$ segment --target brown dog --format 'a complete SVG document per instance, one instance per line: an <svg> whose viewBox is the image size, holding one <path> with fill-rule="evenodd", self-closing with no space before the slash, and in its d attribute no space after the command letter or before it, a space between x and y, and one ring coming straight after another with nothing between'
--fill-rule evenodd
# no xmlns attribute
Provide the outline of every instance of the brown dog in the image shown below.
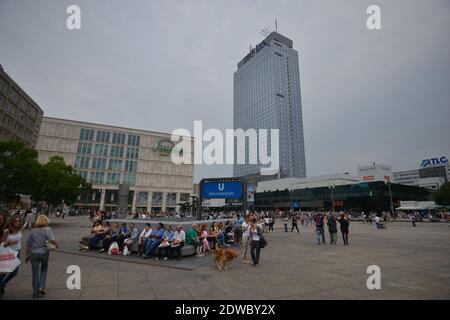
<svg viewBox="0 0 450 320"><path fill-rule="evenodd" d="M228 262L231 262L233 259L238 257L238 253L235 250L231 249L224 249L217 247L216 248L214 252L214 263L219 270L226 270Z"/></svg>

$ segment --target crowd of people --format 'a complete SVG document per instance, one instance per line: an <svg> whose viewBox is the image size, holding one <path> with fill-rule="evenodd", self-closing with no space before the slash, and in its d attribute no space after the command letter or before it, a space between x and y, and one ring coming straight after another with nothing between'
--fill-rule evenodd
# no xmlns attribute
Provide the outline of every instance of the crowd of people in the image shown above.
<svg viewBox="0 0 450 320"><path fill-rule="evenodd" d="M196 257L203 257L218 247L223 248L242 246L243 254L243 262L250 263L249 256L255 266L259 264L260 249L259 242L264 232L273 231L273 222L269 221L265 231L265 217L260 217L254 214L250 214L242 217L240 213L236 213L234 218L226 221L216 221L200 224L192 224L186 232L181 225L176 225L175 229L169 224L158 223L153 225L148 222L140 233L134 222L126 223L111 223L103 220L98 216L92 220L93 224L89 235L82 237L79 249L86 251L99 249L100 253L105 252L112 254L124 254L129 255L136 250L136 255L145 259L153 258L157 260L162 260L182 259L181 250L185 244L194 246Z"/></svg>

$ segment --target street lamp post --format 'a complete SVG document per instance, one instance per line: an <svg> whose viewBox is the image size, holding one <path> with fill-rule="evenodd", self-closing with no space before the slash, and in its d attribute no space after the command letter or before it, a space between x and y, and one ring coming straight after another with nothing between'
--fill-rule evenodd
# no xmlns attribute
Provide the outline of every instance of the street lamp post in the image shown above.
<svg viewBox="0 0 450 320"><path fill-rule="evenodd" d="M386 185L387 183L388 189L390 200L390 210L391 216L394 212L393 200L392 195L390 183L390 178L389 178L388 178L386 182L385 180Z"/></svg>
<svg viewBox="0 0 450 320"><path fill-rule="evenodd" d="M329 184L328 188L330 189L331 193L332 210L333 214L335 212L334 201L334 187L336 187L332 184Z"/></svg>

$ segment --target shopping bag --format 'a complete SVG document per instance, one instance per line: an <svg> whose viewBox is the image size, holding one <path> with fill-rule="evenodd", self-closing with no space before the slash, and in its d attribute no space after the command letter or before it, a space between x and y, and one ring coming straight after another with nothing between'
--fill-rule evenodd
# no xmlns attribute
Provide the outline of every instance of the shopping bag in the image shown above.
<svg viewBox="0 0 450 320"><path fill-rule="evenodd" d="M123 251L123 255L126 256L128 255L129 251L128 247L129 246L125 245Z"/></svg>
<svg viewBox="0 0 450 320"><path fill-rule="evenodd" d="M117 255L119 252L119 247L117 243L118 242L113 242L110 246L108 252L108 254L113 255Z"/></svg>
<svg viewBox="0 0 450 320"><path fill-rule="evenodd" d="M0 274L4 274L13 272L20 264L21 263L19 259L17 257L17 251L14 250L8 247L6 247L0 246Z"/></svg>

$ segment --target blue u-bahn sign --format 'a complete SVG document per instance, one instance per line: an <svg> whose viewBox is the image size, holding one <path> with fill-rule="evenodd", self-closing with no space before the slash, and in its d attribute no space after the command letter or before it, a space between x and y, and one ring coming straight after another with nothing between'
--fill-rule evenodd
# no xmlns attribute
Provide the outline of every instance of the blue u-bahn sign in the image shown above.
<svg viewBox="0 0 450 320"><path fill-rule="evenodd" d="M235 181L213 181L211 182L204 182L202 186L202 197L212 199L237 199L242 197L242 192L243 186L241 182Z"/></svg>

